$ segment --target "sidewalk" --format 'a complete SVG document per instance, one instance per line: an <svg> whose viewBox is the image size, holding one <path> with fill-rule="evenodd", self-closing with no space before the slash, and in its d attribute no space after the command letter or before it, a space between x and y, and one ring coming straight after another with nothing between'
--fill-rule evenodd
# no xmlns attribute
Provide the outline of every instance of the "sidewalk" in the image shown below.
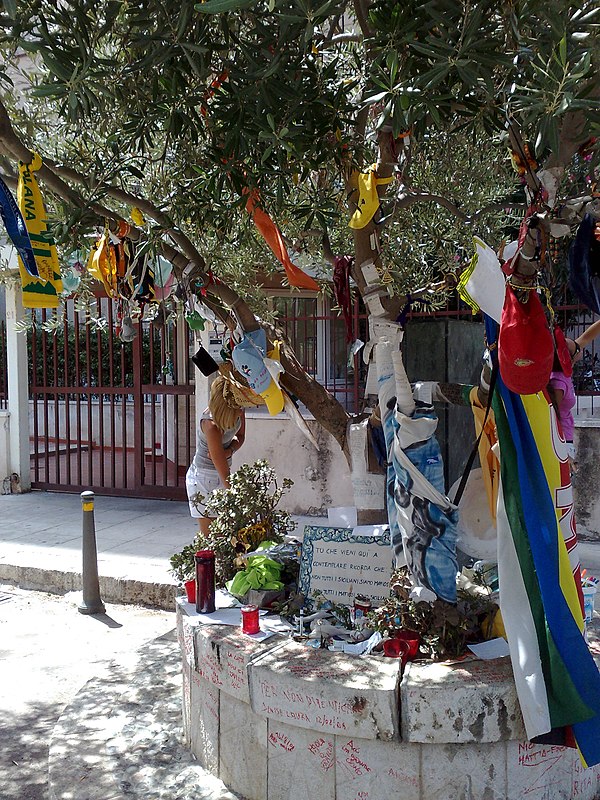
<svg viewBox="0 0 600 800"><path fill-rule="evenodd" d="M105 602L132 603L173 611L175 596L179 591L169 571L169 557L194 539L196 527L186 502L137 499L99 495L95 499L94 514L101 596ZM0 582L12 583L22 588L61 593L81 590L82 536L82 507L80 495L34 491L20 495L0 495ZM579 554L582 566L600 578L600 543L579 542ZM294 516L297 523L296 534L301 537L305 524L327 524L324 518Z"/></svg>
<svg viewBox="0 0 600 800"><path fill-rule="evenodd" d="M169 557L194 539L197 524L190 517L188 504L184 502L138 499L97 495L95 499L94 515L101 595L104 602L131 603L173 610L177 586L169 571ZM20 495L0 495L0 581L14 584L23 588L61 593L81 590L82 538L82 502L79 494L55 493L34 491ZM293 517L298 523L297 532L301 535L305 522L320 523L317 518Z"/></svg>

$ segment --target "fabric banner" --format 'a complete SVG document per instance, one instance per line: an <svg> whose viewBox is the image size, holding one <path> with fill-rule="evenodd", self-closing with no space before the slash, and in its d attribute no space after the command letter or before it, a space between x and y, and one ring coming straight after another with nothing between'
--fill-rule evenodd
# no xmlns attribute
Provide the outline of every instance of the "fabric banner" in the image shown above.
<svg viewBox="0 0 600 800"><path fill-rule="evenodd" d="M43 201L34 173L43 165L39 154L34 154L32 162L28 164L19 161L19 174L17 190L17 201L24 218L32 245L39 278L32 278L19 256L19 262L22 284L23 305L28 308L57 308L59 304L59 296L63 291L57 252L47 228L47 219Z"/></svg>
<svg viewBox="0 0 600 800"><path fill-rule="evenodd" d="M259 193L255 190L250 192L246 204L246 209L265 241L284 268L290 285L296 288L319 291L319 284L301 269L293 264L289 256L280 230L269 216L259 205Z"/></svg>
<svg viewBox="0 0 600 800"><path fill-rule="evenodd" d="M573 499L565 440L560 433L553 407L545 391L529 395L518 395L509 391L499 375L493 403L500 449L501 476L497 512L500 606L510 648L515 680L528 738L540 736L555 728L570 726L585 766L600 764L600 674L584 638L583 608L579 564L577 556ZM492 345L496 337L496 324L486 316L487 341Z"/></svg>
<svg viewBox="0 0 600 800"><path fill-rule="evenodd" d="M437 597L451 603L456 603L456 576L458 571L456 551L458 511L444 493L443 461L439 444L435 436L437 418L432 404L421 402L412 403L413 411L409 414L402 413L398 400L405 392L402 382L405 377L400 354L391 353L389 345L378 344L376 352L378 371L379 405L388 454L387 490L386 494L392 547L397 561L402 551L415 588L421 592L418 596L422 599L433 600Z"/></svg>

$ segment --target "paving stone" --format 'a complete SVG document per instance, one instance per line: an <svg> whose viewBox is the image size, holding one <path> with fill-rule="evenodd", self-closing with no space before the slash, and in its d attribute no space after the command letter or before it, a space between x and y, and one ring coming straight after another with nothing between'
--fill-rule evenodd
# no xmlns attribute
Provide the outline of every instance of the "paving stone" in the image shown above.
<svg viewBox="0 0 600 800"><path fill-rule="evenodd" d="M181 651L183 660L192 667L196 667L196 660L194 648L194 631L197 626L197 622L192 621L184 609L181 601L178 599L176 603L177 636Z"/></svg>
<svg viewBox="0 0 600 800"><path fill-rule="evenodd" d="M203 769L185 745L181 732L181 654L175 638L164 637L143 647L128 664L114 667L109 673L88 682L65 711L54 730L49 757L49 800L242 800L214 776Z"/></svg>
<svg viewBox="0 0 600 800"><path fill-rule="evenodd" d="M191 710L192 706L191 699L191 685L192 681L191 677L192 671L192 667L188 664L182 661L182 688L181 692L182 700L182 727L183 739L187 746L191 746Z"/></svg>
<svg viewBox="0 0 600 800"><path fill-rule="evenodd" d="M449 743L492 742L526 738L510 661L506 658L489 661L476 660L452 665L441 663L411 663L406 670L401 686L401 731L403 741L426 743Z"/></svg>
<svg viewBox="0 0 600 800"><path fill-rule="evenodd" d="M371 658L358 658L313 648L288 640L285 644L252 662L249 667L251 706L257 714L318 732L346 735L350 737L390 740L398 736L398 686L400 671L400 661Z"/></svg>
<svg viewBox="0 0 600 800"><path fill-rule="evenodd" d="M231 626L207 626L199 625L193 628L196 669L201 676L220 690L246 703L250 702L247 668L254 658L282 645L286 640L283 636L275 635L264 641L257 641L240 633L239 629Z"/></svg>
<svg viewBox="0 0 600 800"><path fill-rule="evenodd" d="M422 773L422 799L427 800L456 800L460 798L478 800L506 800L506 743L422 745L421 753Z"/></svg>
<svg viewBox="0 0 600 800"><path fill-rule="evenodd" d="M191 749L198 759L202 767L215 775L219 775L219 735L220 731L219 718L219 690L213 685L201 677L196 671L192 670L191 675L190 743Z"/></svg>
<svg viewBox="0 0 600 800"><path fill-rule="evenodd" d="M573 767L571 797L575 800L597 800L600 796L600 765L586 769L582 766L580 758L577 753L573 753Z"/></svg>

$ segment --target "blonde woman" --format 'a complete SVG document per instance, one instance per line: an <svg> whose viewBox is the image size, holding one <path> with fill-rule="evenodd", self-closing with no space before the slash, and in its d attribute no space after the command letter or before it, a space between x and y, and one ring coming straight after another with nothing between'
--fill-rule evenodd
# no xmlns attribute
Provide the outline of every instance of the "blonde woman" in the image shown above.
<svg viewBox="0 0 600 800"><path fill-rule="evenodd" d="M212 383L208 407L200 418L196 452L186 475L186 484L191 516L197 520L201 534L207 535L211 519L206 514L205 500L217 488L229 488L232 455L243 446L245 438L245 415L244 408L261 404L262 400L250 390L221 373Z"/></svg>

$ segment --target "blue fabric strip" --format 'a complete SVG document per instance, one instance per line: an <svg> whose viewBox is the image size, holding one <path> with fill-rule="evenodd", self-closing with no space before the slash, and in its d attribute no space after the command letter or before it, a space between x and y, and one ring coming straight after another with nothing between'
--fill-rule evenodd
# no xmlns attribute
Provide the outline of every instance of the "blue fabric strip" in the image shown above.
<svg viewBox="0 0 600 800"><path fill-rule="evenodd" d="M13 196L5 182L0 177L0 213L8 235L19 254L26 270L31 277L39 278L39 273L29 235L23 217Z"/></svg>

